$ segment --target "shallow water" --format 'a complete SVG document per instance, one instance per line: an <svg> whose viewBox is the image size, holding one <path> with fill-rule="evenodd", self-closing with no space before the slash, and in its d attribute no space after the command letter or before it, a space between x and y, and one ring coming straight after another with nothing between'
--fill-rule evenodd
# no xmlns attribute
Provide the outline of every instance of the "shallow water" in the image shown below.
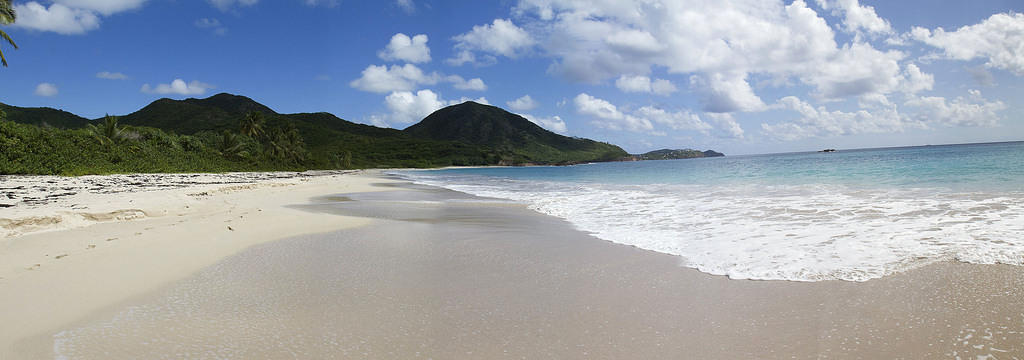
<svg viewBox="0 0 1024 360"><path fill-rule="evenodd" d="M476 195L514 200L542 213L557 216L602 239L679 256L686 265L708 273L745 279L815 281L835 279L865 281L937 261L956 260L970 263L1024 265L1024 142L842 151L835 153L802 153L626 163L607 163L562 167L492 168L394 172L419 183L439 186Z"/></svg>

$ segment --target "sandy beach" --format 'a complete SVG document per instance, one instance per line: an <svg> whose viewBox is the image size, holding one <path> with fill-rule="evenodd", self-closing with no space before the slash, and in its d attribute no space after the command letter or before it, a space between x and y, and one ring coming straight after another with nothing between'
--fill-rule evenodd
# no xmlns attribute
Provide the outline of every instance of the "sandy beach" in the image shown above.
<svg viewBox="0 0 1024 360"><path fill-rule="evenodd" d="M4 358L44 358L56 356L89 359L134 358L609 358L1022 358L1024 346L1024 272L1020 267L939 262L880 279L863 282L830 281L810 282L733 280L682 267L678 257L607 242L578 231L560 219L539 214L519 204L404 183L375 174L332 174L257 180L249 184L214 184L101 196L112 204L84 209L91 213L139 208L147 217L113 220L6 237L0 278L0 317L7 319L0 334ZM42 214L42 210L13 208L26 214Z"/></svg>
<svg viewBox="0 0 1024 360"><path fill-rule="evenodd" d="M0 197L5 207L0 208L0 310L0 358L37 358L13 352L12 345L20 339L47 331L80 319L96 311L182 279L230 255L257 244L296 235L327 232L367 224L367 219L306 212L289 206L304 203L311 197L338 192L387 190L370 184L387 180L340 172L306 173L160 174L90 176L73 178L34 176L0 178Z"/></svg>

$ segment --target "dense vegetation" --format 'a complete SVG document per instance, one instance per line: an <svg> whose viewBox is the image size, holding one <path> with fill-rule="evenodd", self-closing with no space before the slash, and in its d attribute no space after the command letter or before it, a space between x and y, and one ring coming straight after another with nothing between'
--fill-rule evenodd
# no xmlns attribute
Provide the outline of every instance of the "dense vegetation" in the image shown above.
<svg viewBox="0 0 1024 360"><path fill-rule="evenodd" d="M429 136L353 123L325 113L280 114L246 97L219 93L209 98L180 100L160 99L134 113L123 116L89 120L67 112L46 108L23 108L0 104L0 111L6 111L6 120L0 119L0 174L49 174L72 175L141 172L202 172L334 169L383 167L433 167L455 165L482 165L532 163L562 163L618 159L626 154L618 147L589 140L570 138L548 132L521 118L487 120L498 127L504 121L514 121L512 128L522 129L521 120L536 128L526 128L527 138L510 131L488 139L494 143ZM449 122L457 127L475 125L456 119Z"/></svg>
<svg viewBox="0 0 1024 360"><path fill-rule="evenodd" d="M688 149L660 149L635 156L641 160L658 160L681 159L699 158L708 157L717 157L724 156L724 154L711 150L703 151Z"/></svg>
<svg viewBox="0 0 1024 360"><path fill-rule="evenodd" d="M624 158L629 155L617 146L592 140L562 136L546 130L524 118L497 107L469 101L436 111L420 122L403 131L412 136L427 139L456 141L469 144L481 145L503 150L503 163L567 164L581 162L610 161Z"/></svg>

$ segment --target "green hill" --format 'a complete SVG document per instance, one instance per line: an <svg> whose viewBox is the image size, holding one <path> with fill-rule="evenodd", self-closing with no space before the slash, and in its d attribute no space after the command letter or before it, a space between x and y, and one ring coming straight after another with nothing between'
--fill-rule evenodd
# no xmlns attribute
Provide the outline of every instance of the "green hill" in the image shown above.
<svg viewBox="0 0 1024 360"><path fill-rule="evenodd" d="M144 172L188 172L321 169L388 167L426 167L540 163L568 163L613 160L626 156L624 151L614 145L558 135L545 130L522 118L495 107L467 103L439 110L420 123L403 131L349 122L328 113L281 114L247 97L228 94L218 94L205 99L160 99L137 111L119 118L120 135L114 140L100 130L103 120L89 120L67 112L45 108L21 108L3 105L8 121L0 121L0 174L77 174ZM240 121L253 110L264 115L263 134L252 136L240 134Z"/></svg>
<svg viewBox="0 0 1024 360"><path fill-rule="evenodd" d="M420 122L402 131L413 137L424 139L453 141L490 147L503 154L503 163L570 163L617 160L629 155L617 146L586 139L567 137L548 131L520 116L494 106L468 101L461 104L451 106L435 111Z"/></svg>
<svg viewBox="0 0 1024 360"><path fill-rule="evenodd" d="M86 126L90 120L65 111L49 108L29 108L12 106L0 103L0 109L6 113L8 119L16 119L17 122L39 126L49 126L61 128L80 128Z"/></svg>

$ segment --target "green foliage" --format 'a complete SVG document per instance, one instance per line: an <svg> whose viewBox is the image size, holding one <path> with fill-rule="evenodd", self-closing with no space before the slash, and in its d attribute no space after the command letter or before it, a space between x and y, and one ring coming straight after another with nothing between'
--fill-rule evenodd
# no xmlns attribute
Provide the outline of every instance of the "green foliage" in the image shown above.
<svg viewBox="0 0 1024 360"><path fill-rule="evenodd" d="M16 22L16 13L13 8L10 0L0 0L0 25L7 25ZM8 34L2 30L0 30L0 38L10 44L14 49L18 49L18 46ZM1 48L0 50L0 63L3 67L7 67L8 65Z"/></svg>
<svg viewBox="0 0 1024 360"><path fill-rule="evenodd" d="M136 137L136 135L128 132L128 129L118 126L118 117L108 115L105 116L101 125L89 124L86 128L92 136L95 139L101 144L109 147L115 144L119 144L129 140L130 137Z"/></svg>
<svg viewBox="0 0 1024 360"><path fill-rule="evenodd" d="M257 111L250 111L242 119L240 123L240 133L254 138L258 138L264 134L265 121L261 112Z"/></svg>
<svg viewBox="0 0 1024 360"><path fill-rule="evenodd" d="M641 160L658 160L681 159L725 156L722 154L712 150L704 151L689 149L660 149L638 155Z"/></svg>
<svg viewBox="0 0 1024 360"><path fill-rule="evenodd" d="M575 138L559 135L544 129L524 118L497 107L475 103L471 101L438 110L420 122L404 130L409 135L418 138L455 141L492 148L500 164L520 164L524 163L547 164L565 164L583 162L617 160L629 155L623 150L616 146L587 139Z"/></svg>
<svg viewBox="0 0 1024 360"><path fill-rule="evenodd" d="M91 121L66 112L43 108L19 108L0 104L0 110L7 110L9 116L0 133L0 174L55 174L72 175L139 172L190 172L265 171L350 168L467 166L506 164L566 164L587 161L618 160L626 153L614 145L558 135L542 129L524 119L497 108L467 108L475 117L452 116L453 131L462 134L461 128L470 129L466 138L446 138L352 123L326 113L280 114L246 97L219 93L209 98L179 100L161 99L132 114ZM487 132L488 127L500 130Z"/></svg>

